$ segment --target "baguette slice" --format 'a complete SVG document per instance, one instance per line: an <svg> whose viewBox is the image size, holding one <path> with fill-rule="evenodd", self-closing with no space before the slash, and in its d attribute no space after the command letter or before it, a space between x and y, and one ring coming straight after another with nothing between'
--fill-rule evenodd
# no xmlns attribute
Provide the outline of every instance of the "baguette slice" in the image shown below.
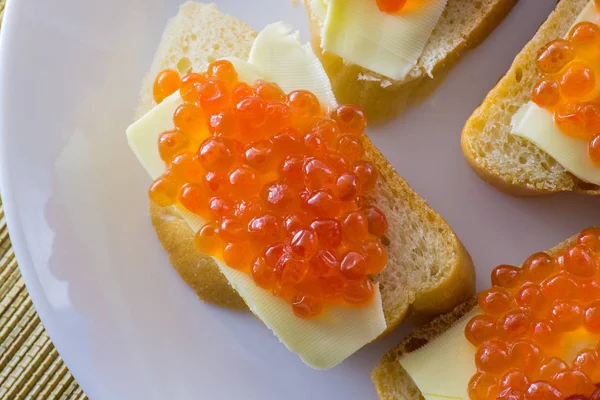
<svg viewBox="0 0 600 400"><path fill-rule="evenodd" d="M506 193L516 196L532 196L571 191L600 196L600 187L582 181L568 172L549 155L525 139L511 134L511 118L520 107L531 99L531 91L540 77L535 63L538 51L550 41L566 35L588 0L562 0L533 38L518 55L507 73L491 91L466 123L462 133L462 148L466 158L477 174L483 179Z"/></svg>
<svg viewBox="0 0 600 400"><path fill-rule="evenodd" d="M396 172L369 140L365 139L364 146L368 157L376 166L380 174L375 203L387 215L389 222L388 266L377 278L381 288L385 318L390 330L402 320L411 306L420 313L430 315L446 312L472 296L474 289L474 270L470 257L447 223L420 198ZM201 71L206 69L207 63L228 56L235 56L246 59L255 36L251 28L232 17L219 12L216 6L189 2L181 7L179 14L168 23L150 71L142 87L137 115L141 116L155 105L152 99L152 82L158 72L166 68L176 68L183 74L191 70ZM150 204L150 212L154 228L173 265L187 284L205 301L232 308L243 309L245 305L218 270L212 258L201 255L194 247L192 231L173 209Z"/></svg>
<svg viewBox="0 0 600 400"><path fill-rule="evenodd" d="M477 299L473 298L458 306L452 311L435 319L401 341L397 346L386 353L380 362L371 373L371 378L375 385L380 400L422 400L423 396L408 373L400 366L399 359L404 355L422 347L432 340L441 335L477 305ZM552 256L565 250L576 241L577 235L575 235L550 249L545 252Z"/></svg>
<svg viewBox="0 0 600 400"><path fill-rule="evenodd" d="M320 47L322 29L324 21L311 9L310 0L304 0L310 21L311 39L314 51L320 58L332 83L333 90L340 103L357 104L363 108L372 122L379 122L395 116L412 103L418 102L433 91L459 59L464 51L476 46L486 38L511 10L518 0L448 0L447 5L417 64L405 79L398 81L392 80L364 68L346 62L340 57L334 54L322 51Z"/></svg>

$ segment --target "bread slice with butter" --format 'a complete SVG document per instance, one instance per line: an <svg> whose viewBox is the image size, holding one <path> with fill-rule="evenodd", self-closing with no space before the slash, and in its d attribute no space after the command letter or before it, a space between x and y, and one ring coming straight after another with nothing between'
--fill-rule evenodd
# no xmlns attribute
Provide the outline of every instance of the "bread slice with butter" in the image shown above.
<svg viewBox="0 0 600 400"><path fill-rule="evenodd" d="M572 191L593 195L600 195L600 187L582 180L570 172L547 152L542 150L530 140L511 134L511 119L531 98L531 91L540 77L535 63L538 51L550 41L565 36L585 8L593 4L588 0L562 0L536 34L515 59L510 69L475 111L466 124L462 133L462 148L467 160L480 177L506 193L517 196L532 196Z"/></svg>
<svg viewBox="0 0 600 400"><path fill-rule="evenodd" d="M450 312L435 319L401 341L397 346L386 353L370 375L380 400L460 399L469 400L463 396L459 393L466 393L468 383L475 371L474 359L475 349L464 337L464 329L477 307L477 298L472 298ZM578 234L547 250L546 253L552 256L563 252L576 241ZM400 360L408 357L412 358L405 364L413 368L412 375L401 365ZM462 345L468 347L469 354L457 354ZM446 348L447 352L441 352L438 348ZM429 353L436 353L433 358ZM427 371L421 374L421 370Z"/></svg>
<svg viewBox="0 0 600 400"><path fill-rule="evenodd" d="M363 108L372 122L388 119L398 114L409 104L418 102L431 92L441 81L460 57L463 52L477 45L485 39L509 12L518 0L448 0L435 27L430 35L418 60L403 79L392 79L352 63L335 54L321 49L323 27L325 23L324 5L334 0L304 0L310 21L311 41L315 51L323 63L332 83L335 95L341 103L357 104ZM376 8L376 0L361 0L370 2ZM421 7L431 7L430 1Z"/></svg>
<svg viewBox="0 0 600 400"><path fill-rule="evenodd" d="M389 259L387 268L377 278L381 295L381 305L386 333L400 323L410 309L421 314L430 316L446 312L472 295L474 288L474 272L471 259L458 239L444 220L427 205L397 174L377 149L366 139L364 145L367 156L378 168L380 179L378 184L376 205L387 215L389 224L386 247ZM169 21L150 71L142 86L136 119L146 115L155 105L152 96L152 85L155 76L163 69L172 68L184 74L192 70L201 72L213 60L232 57L247 60L257 34L246 25L232 17L219 12L216 6L189 2L182 6L177 16ZM174 267L189 286L205 301L236 309L246 309L243 299L221 272L227 268L195 250L193 240L194 232L178 210L150 205L150 212L154 228ZM250 309L258 315L257 304L248 304ZM250 291L236 284L247 295ZM323 70L316 58L312 55L320 70Z"/></svg>

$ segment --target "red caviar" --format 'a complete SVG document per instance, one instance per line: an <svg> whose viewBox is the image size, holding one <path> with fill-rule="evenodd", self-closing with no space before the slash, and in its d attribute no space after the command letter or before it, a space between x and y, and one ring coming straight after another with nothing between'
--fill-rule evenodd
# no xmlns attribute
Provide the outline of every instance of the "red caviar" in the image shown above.
<svg viewBox="0 0 600 400"><path fill-rule="evenodd" d="M380 273L387 263L386 250L381 241L388 228L388 222L382 211L371 204L378 173L373 164L364 159L363 141L366 118L361 108L344 104L328 112L313 93L306 91L283 92L276 84L258 81L252 86L239 81L234 66L225 60L209 64L207 73L193 73L176 80L173 71L162 71L154 84L158 102L181 87L182 104L173 115L174 129L161 134L158 143L160 154L168 170L152 184L149 193L152 200L162 206L176 205L200 217L207 222L196 234L195 243L198 250L222 259L230 266L251 275L256 284L288 302L297 316L307 318L320 314L326 306L334 303L351 306L362 306L371 302L375 289L370 276Z"/></svg>
<svg viewBox="0 0 600 400"><path fill-rule="evenodd" d="M600 228L590 228L581 232L575 243L553 257L545 253L537 253L528 258L521 268L505 265L497 266L492 273L492 287L478 295L478 302L482 313L472 318L465 328L465 338L476 347L475 363L478 371L469 384L469 395L472 400L515 399L530 400L563 399L600 399Z"/></svg>
<svg viewBox="0 0 600 400"><path fill-rule="evenodd" d="M573 27L566 39L558 39L549 43L540 50L537 57L537 66L542 76L532 91L532 101L539 106L552 112L556 124L564 134L580 139L588 143L589 155L594 164L600 167L600 139L597 139L600 134L600 93L599 89L600 67L600 27L590 22L581 22Z"/></svg>

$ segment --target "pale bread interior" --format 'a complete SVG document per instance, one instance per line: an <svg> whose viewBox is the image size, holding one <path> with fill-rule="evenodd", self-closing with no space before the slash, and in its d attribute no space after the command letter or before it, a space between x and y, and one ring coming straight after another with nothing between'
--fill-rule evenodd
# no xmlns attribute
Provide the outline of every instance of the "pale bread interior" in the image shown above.
<svg viewBox="0 0 600 400"><path fill-rule="evenodd" d="M600 188L577 179L549 155L525 139L511 134L511 119L518 109L531 99L531 92L540 77L535 63L538 51L550 41L565 36L588 0L562 0L533 38L518 55L507 73L487 96L480 107L476 110L465 125L462 135L462 147L467 160L481 177L501 189L513 195L535 195L567 191L576 191L591 194L600 194Z"/></svg>
<svg viewBox="0 0 600 400"><path fill-rule="evenodd" d="M448 0L446 7L427 44L417 64L404 80L395 81L345 61L341 57L321 50L320 45L323 20L311 9L309 1L304 0L310 19L312 43L314 50L320 57L332 82L333 89L340 102L356 104L364 108L372 122L378 122L396 116L409 104L417 102L430 93L459 59L463 51L478 45L502 20L519 0Z"/></svg>
<svg viewBox="0 0 600 400"><path fill-rule="evenodd" d="M445 221L420 198L396 172L376 148L365 138L365 147L368 157L377 166L380 176L374 203L388 216L389 226L387 251L389 258L388 267L376 279L381 285L384 313L390 330L402 320L412 304L416 311L425 314L437 314L448 311L458 304L471 296L474 290L474 272L471 259L456 236ZM169 22L149 73L142 87L137 115L141 115L155 105L151 95L153 79L160 70L167 68L176 68L182 73L205 70L209 62L227 56L246 58L255 35L251 28L232 17L219 12L215 5L188 2L182 6L178 15ZM186 282L194 289L198 296L206 301L235 308L243 308L243 303L239 297L229 286L211 259L200 254L193 248L193 231L169 208L161 208L151 205L150 211L154 227L175 268Z"/></svg>

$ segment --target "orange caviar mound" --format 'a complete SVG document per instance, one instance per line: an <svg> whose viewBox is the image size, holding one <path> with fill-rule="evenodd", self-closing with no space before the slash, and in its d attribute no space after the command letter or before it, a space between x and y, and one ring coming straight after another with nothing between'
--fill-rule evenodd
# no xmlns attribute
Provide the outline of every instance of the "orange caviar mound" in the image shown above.
<svg viewBox="0 0 600 400"><path fill-rule="evenodd" d="M590 22L581 22L573 27L566 39L558 39L549 43L538 52L536 64L542 76L534 88L531 95L532 101L539 106L552 112L556 124L565 135L571 136L587 142L589 157L600 168L600 67L600 27Z"/></svg>
<svg viewBox="0 0 600 400"><path fill-rule="evenodd" d="M506 265L497 266L492 273L492 287L477 296L481 313L470 320L465 329L465 338L476 347L475 361L477 372L470 381L468 391L470 398L474 400L545 400L549 399L600 400L600 228L590 228L581 232L575 243L553 258L545 253L536 253L526 260L522 268Z"/></svg>
<svg viewBox="0 0 600 400"><path fill-rule="evenodd" d="M370 276L380 273L387 264L387 252L381 241L388 228L388 222L382 211L371 205L378 176L375 166L365 159L363 143L366 118L360 107L343 105L328 111L313 93L301 90L285 94L276 84L258 81L252 86L239 81L234 67L228 60L211 63L205 73L191 73L181 79L172 77L170 71L161 72L155 81L156 100L166 97L179 88L183 102L173 114L173 129L162 133L158 141L159 153L167 168L164 174L153 182L149 190L150 199L160 206L175 205L201 217L207 223L194 235L197 250L223 260L231 267L249 274L256 284L288 302L298 317L307 318L319 315L328 305L363 306L370 302L376 290Z"/></svg>

